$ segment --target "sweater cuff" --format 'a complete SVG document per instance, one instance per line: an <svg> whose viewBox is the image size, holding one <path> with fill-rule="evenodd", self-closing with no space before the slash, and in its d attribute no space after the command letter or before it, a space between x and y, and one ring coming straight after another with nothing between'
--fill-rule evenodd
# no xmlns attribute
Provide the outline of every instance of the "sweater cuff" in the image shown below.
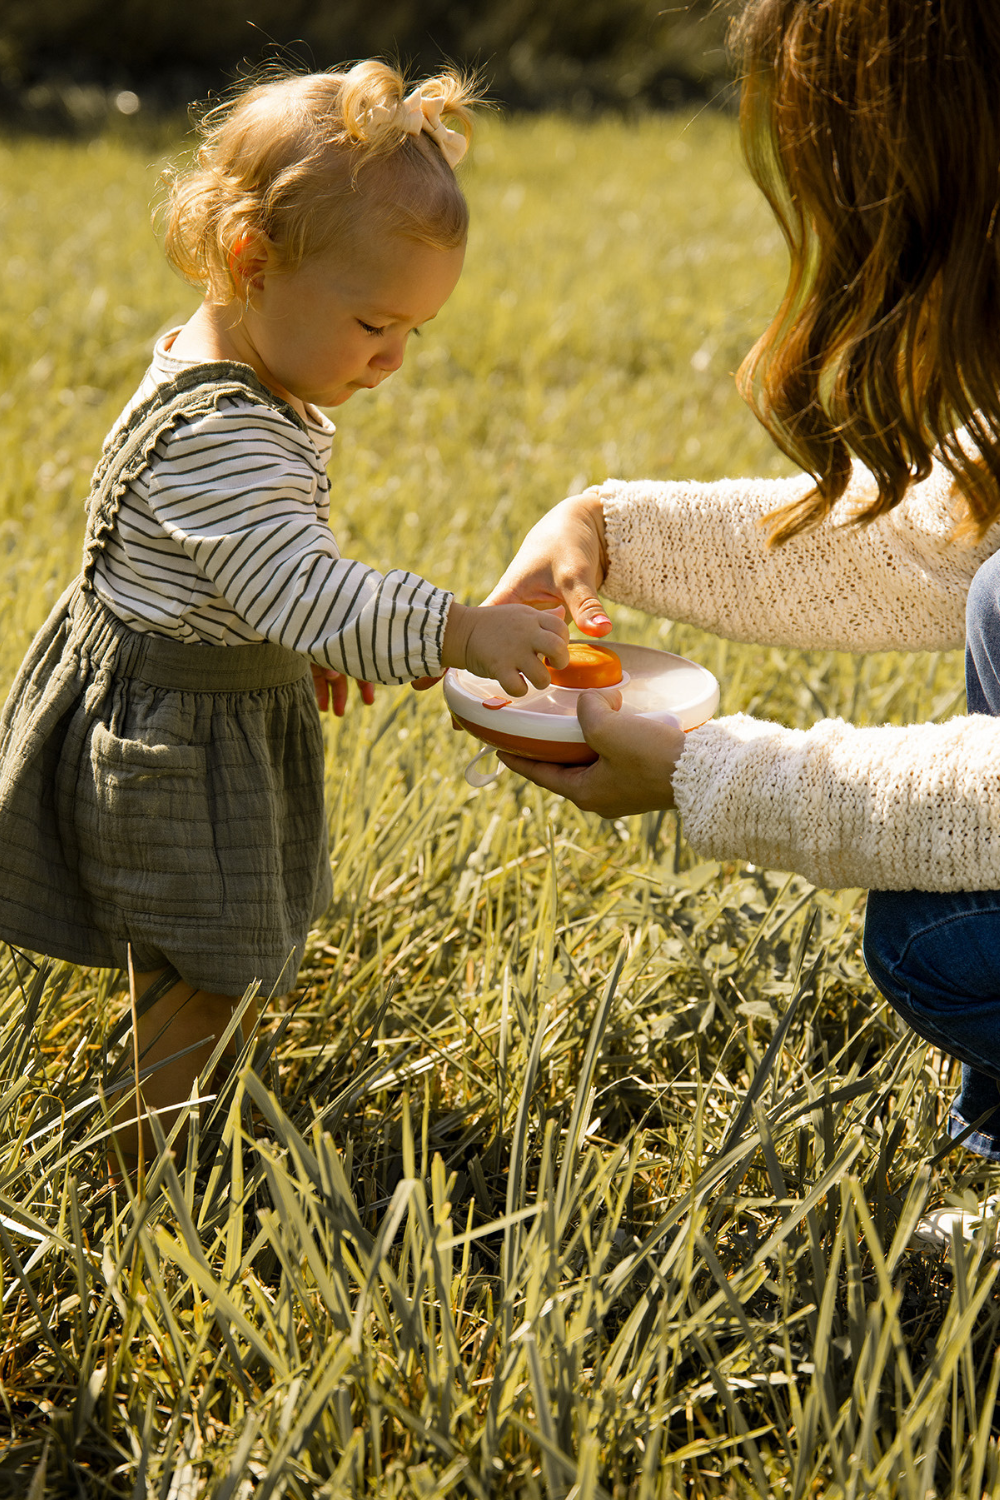
<svg viewBox="0 0 1000 1500"><path fill-rule="evenodd" d="M651 524L645 508L636 503L636 484L629 485L627 481L609 479L594 489L602 504L608 563L607 573L600 591L609 599L630 605L641 596L640 575L648 571L656 573L660 538L657 528Z"/></svg>
<svg viewBox="0 0 1000 1500"><path fill-rule="evenodd" d="M796 844L793 828L793 799L788 785L790 761L796 761L797 742L803 740L806 733L739 714L711 720L687 733L673 781L675 804L683 820L685 837L703 856L725 860L748 860L768 868L789 868L789 857Z"/></svg>

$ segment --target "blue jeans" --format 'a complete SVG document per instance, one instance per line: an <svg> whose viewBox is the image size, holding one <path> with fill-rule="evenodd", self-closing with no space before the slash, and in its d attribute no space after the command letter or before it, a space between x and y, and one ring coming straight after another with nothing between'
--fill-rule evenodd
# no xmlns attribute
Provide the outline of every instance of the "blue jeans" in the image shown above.
<svg viewBox="0 0 1000 1500"><path fill-rule="evenodd" d="M1000 891L939 893L871 891L868 897L863 948L866 965L877 987L917 1033L962 1062L962 1085L950 1111L948 1129L953 1138L975 1124L963 1144L993 1161L1000 1161ZM966 625L966 675L968 712L1000 716L1000 557L998 553L978 569L969 592Z"/></svg>

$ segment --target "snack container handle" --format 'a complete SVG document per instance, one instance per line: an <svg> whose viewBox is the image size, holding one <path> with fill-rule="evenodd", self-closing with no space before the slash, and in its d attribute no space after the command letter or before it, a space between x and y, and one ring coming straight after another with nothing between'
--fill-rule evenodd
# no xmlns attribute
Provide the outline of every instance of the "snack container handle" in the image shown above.
<svg viewBox="0 0 1000 1500"><path fill-rule="evenodd" d="M492 746L486 746L470 761L465 770L464 776L467 783L471 786L478 788L487 786L496 782L505 767L498 761L495 769L490 772L479 769L480 762L490 756L495 755L495 751Z"/></svg>

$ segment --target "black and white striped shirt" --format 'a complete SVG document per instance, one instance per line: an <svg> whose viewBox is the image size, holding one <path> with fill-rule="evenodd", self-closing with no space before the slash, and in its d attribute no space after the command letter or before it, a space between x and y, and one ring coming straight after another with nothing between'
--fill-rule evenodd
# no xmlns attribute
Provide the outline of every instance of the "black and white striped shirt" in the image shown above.
<svg viewBox="0 0 1000 1500"><path fill-rule="evenodd" d="M332 453L333 424L316 412L305 433L277 410L227 398L209 415L179 426L158 441L148 466L123 495L114 528L97 561L94 583L100 597L130 628L188 642L231 645L271 640L352 676L382 682L400 682L441 673L441 644L452 595L408 571L392 569L384 575L359 562L341 557L329 527L329 483L325 469ZM173 331L157 343L152 364L122 419L159 384L173 378L187 363L169 356Z"/></svg>

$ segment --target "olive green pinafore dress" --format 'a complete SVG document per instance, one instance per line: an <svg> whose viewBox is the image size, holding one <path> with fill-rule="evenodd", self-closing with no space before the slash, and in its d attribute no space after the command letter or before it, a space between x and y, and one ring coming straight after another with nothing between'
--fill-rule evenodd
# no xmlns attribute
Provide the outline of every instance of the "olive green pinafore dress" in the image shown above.
<svg viewBox="0 0 1000 1500"><path fill-rule="evenodd" d="M0 941L85 965L125 967L129 945L139 971L172 964L188 984L211 991L239 996L254 981L279 994L294 984L308 929L330 900L331 883L323 793L325 753L308 658L272 643L231 646L191 645L131 630L100 602L93 585L94 566L128 484L146 467L158 438L173 426L211 411L223 396L235 396L299 417L257 382L246 366L218 364L190 368L155 392L112 432L93 478L81 574L59 601L29 650L0 718Z"/></svg>

